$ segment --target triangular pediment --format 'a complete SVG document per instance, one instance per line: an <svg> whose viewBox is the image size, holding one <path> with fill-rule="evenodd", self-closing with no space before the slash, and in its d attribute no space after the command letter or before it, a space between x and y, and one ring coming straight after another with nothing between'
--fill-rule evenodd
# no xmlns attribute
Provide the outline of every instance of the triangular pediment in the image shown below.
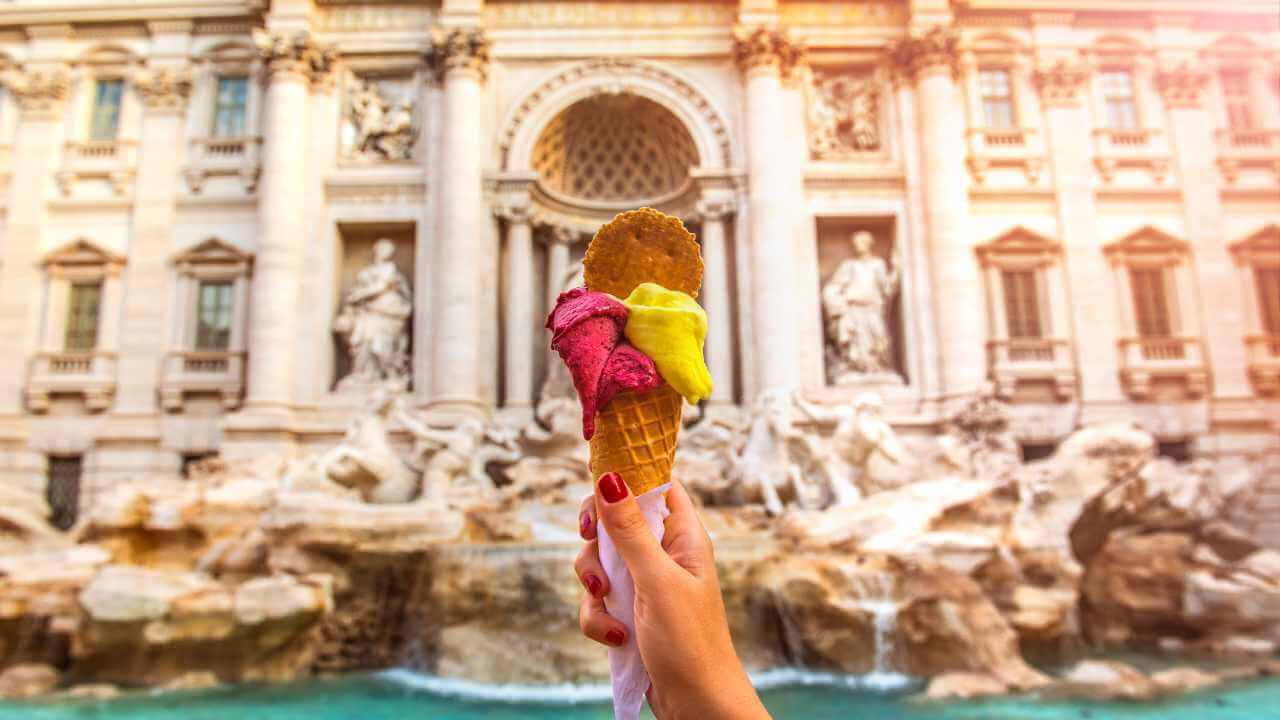
<svg viewBox="0 0 1280 720"><path fill-rule="evenodd" d="M1230 245L1229 249L1238 262L1248 265L1267 264L1280 264L1280 225L1270 224L1248 236Z"/></svg>
<svg viewBox="0 0 1280 720"><path fill-rule="evenodd" d="M1190 253L1190 245L1185 241L1153 226L1147 225L1104 247L1104 253L1115 261L1123 261L1127 259L1158 259L1166 261L1175 261Z"/></svg>
<svg viewBox="0 0 1280 720"><path fill-rule="evenodd" d="M194 264L231 263L252 262L253 255L244 251L232 244L215 237L211 237L193 246L180 251L171 258L171 262L175 264L189 263Z"/></svg>
<svg viewBox="0 0 1280 720"><path fill-rule="evenodd" d="M1061 246L1058 242L1021 226L1016 226L990 241L974 249L982 263L999 265L1012 263L1025 264L1029 262L1040 264L1048 264L1061 253Z"/></svg>
<svg viewBox="0 0 1280 720"><path fill-rule="evenodd" d="M53 266L65 267L82 266L100 266L121 265L125 264L125 257L110 251L84 238L79 238L55 249L44 257L41 264L46 267Z"/></svg>

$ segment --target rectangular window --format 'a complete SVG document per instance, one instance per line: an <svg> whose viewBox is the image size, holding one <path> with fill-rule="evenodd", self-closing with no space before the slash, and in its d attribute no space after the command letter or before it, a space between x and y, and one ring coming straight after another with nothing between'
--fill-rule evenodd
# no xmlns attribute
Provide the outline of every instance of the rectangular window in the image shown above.
<svg viewBox="0 0 1280 720"><path fill-rule="evenodd" d="M989 128L1008 129L1015 127L1015 117L1012 90L1009 71L1005 69L984 69L979 71L979 87L983 110L985 126Z"/></svg>
<svg viewBox="0 0 1280 720"><path fill-rule="evenodd" d="M1280 267L1257 267L1255 271L1255 282L1258 294L1261 326L1262 332L1266 335L1273 337L1280 337Z"/></svg>
<svg viewBox="0 0 1280 720"><path fill-rule="evenodd" d="M82 471L82 460L80 455L72 456L49 456L48 461L48 475L46 487L46 497L50 510L50 522L57 528L65 531L74 525L78 517Z"/></svg>
<svg viewBox="0 0 1280 720"><path fill-rule="evenodd" d="M76 283L71 285L65 336L64 348L69 351L90 351L96 347L101 296L101 283Z"/></svg>
<svg viewBox="0 0 1280 720"><path fill-rule="evenodd" d="M123 81L118 79L105 79L97 81L95 85L89 139L95 141L106 141L115 140L117 136L122 98Z"/></svg>
<svg viewBox="0 0 1280 720"><path fill-rule="evenodd" d="M1139 336L1143 338L1168 338L1174 336L1169 304L1166 271L1162 268L1132 268L1130 273L1136 322Z"/></svg>
<svg viewBox="0 0 1280 720"><path fill-rule="evenodd" d="M248 78L244 76L224 76L217 79L212 136L221 138L240 137L245 134L245 124L247 101Z"/></svg>
<svg viewBox="0 0 1280 720"><path fill-rule="evenodd" d="M1127 70L1104 70L1099 75L1099 84L1103 100L1107 127L1114 130L1126 130L1137 129L1138 122L1132 73Z"/></svg>
<svg viewBox="0 0 1280 720"><path fill-rule="evenodd" d="M1239 70L1223 70L1220 76L1223 92L1228 125L1233 130L1245 130L1253 128L1252 114L1250 104L1249 79L1247 72Z"/></svg>
<svg viewBox="0 0 1280 720"><path fill-rule="evenodd" d="M1038 275L1035 270L1003 270L1002 275L1006 312L1008 335L1010 339L1038 339L1043 337L1043 329L1041 320Z"/></svg>
<svg viewBox="0 0 1280 720"><path fill-rule="evenodd" d="M208 350L221 351L229 348L232 319L232 282L200 282L198 289L197 317L195 347L199 350Z"/></svg>

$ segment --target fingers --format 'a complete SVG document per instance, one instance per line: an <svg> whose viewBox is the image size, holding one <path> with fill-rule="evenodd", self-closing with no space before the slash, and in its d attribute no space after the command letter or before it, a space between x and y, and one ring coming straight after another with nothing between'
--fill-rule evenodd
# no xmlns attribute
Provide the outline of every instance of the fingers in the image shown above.
<svg viewBox="0 0 1280 720"><path fill-rule="evenodd" d="M610 587L608 578L599 560L597 540L587 542L576 558L574 564L574 569L581 583L592 597L602 599L609 593Z"/></svg>
<svg viewBox="0 0 1280 720"><path fill-rule="evenodd" d="M602 600L586 594L581 601L579 612L579 621L581 632L590 639L610 647L618 647L625 643L627 637L625 627L607 613Z"/></svg>
<svg viewBox="0 0 1280 720"><path fill-rule="evenodd" d="M671 486L666 495L667 506L670 514L666 519L662 547L675 558L677 563L696 576L701 576L703 571L714 566L713 544L698 515L691 499L681 483L673 480Z"/></svg>
<svg viewBox="0 0 1280 720"><path fill-rule="evenodd" d="M658 543L643 516L635 499L619 475L611 472L601 476L597 484L596 503L597 516L607 530L620 556L629 569L633 578L639 583L659 572L671 562Z"/></svg>
<svg viewBox="0 0 1280 720"><path fill-rule="evenodd" d="M580 536L585 540L594 540L597 534L594 495L583 497L580 508L579 521L579 528Z"/></svg>

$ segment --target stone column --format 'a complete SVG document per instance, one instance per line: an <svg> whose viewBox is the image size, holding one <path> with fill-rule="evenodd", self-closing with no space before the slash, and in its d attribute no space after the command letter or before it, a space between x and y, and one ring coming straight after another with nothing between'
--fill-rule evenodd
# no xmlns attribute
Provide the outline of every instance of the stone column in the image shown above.
<svg viewBox="0 0 1280 720"><path fill-rule="evenodd" d="M304 268L304 244L308 227L306 208L308 97L311 78L328 71L332 55L317 46L306 32L265 34L256 38L264 67L266 93L261 180L258 189L259 199L255 271L252 283L249 342L247 413L268 414L288 412L293 402L299 311L299 280Z"/></svg>
<svg viewBox="0 0 1280 720"><path fill-rule="evenodd" d="M1216 177L1215 125L1205 103L1210 76L1206 69L1185 64L1164 67L1156 72L1155 82L1166 106L1174 158L1181 183L1182 201L1187 237L1192 247L1193 266L1189 275L1198 283L1198 292L1191 295L1212 299L1213 317L1211 322L1193 326L1193 307L1179 307L1182 335L1198 337L1206 347L1212 382L1211 423L1216 424L1246 421L1257 415L1247 374L1247 357L1244 338L1247 333L1246 309L1255 299L1244 294L1235 265L1222 232L1225 219L1218 186L1211 179Z"/></svg>
<svg viewBox="0 0 1280 720"><path fill-rule="evenodd" d="M62 66L46 69L14 73L3 80L19 111L12 154L10 189L4 241L4 256L0 268L0 337L4 338L6 352L0 353L0 451L10 458L0 481L13 481L37 491L44 487L44 457L32 451L27 441L23 399L29 361L38 348L41 286L39 259L46 248L47 199L55 192L52 186L53 167L61 159L64 123L63 112L70 89L70 79Z"/></svg>
<svg viewBox="0 0 1280 720"><path fill-rule="evenodd" d="M734 210L732 201L704 198L698 204L697 210L701 218L701 243L704 265L704 275L700 299L708 314L709 326L706 344L706 357L713 381L713 390L709 401L710 405L728 405L734 403L734 372L728 256L725 235L725 222Z"/></svg>
<svg viewBox="0 0 1280 720"><path fill-rule="evenodd" d="M955 37L947 30L936 28L925 34L904 40L894 49L894 60L916 83L926 237L935 302L941 369L941 388L943 399L972 394L980 387L987 372L984 348L985 329L981 280L969 224L968 175L965 168L965 125L957 120L957 109L964 106L955 81Z"/></svg>
<svg viewBox="0 0 1280 720"><path fill-rule="evenodd" d="M165 331L171 324L167 315L171 308L157 300L166 296L169 276L168 258L172 251L171 238L175 216L175 202L178 185L174 160L181 156L185 116L192 82L185 68L140 71L132 81L144 105L144 111L128 262L125 269L127 293L125 297L118 369L118 388L114 415L141 415L155 413L157 406L156 387L164 354L170 343Z"/></svg>
<svg viewBox="0 0 1280 720"><path fill-rule="evenodd" d="M802 177L795 177L796 163L778 160L777 151L789 124L784 110L783 74L790 73L801 59L801 50L777 29L758 28L739 33L735 39L735 56L744 74L746 100L747 198L749 221L748 248L751 272L751 316L756 374L755 392L799 385L798 334L794 315L796 238L793 215L803 209L794 205L798 190L802 197Z"/></svg>
<svg viewBox="0 0 1280 720"><path fill-rule="evenodd" d="M547 252L547 302L546 306L548 313L554 308L557 297L563 289L564 280L570 266L571 246L576 238L570 229L558 226L549 228L546 232Z"/></svg>
<svg viewBox="0 0 1280 720"><path fill-rule="evenodd" d="M430 409L454 416L484 414L481 370L488 365L480 357L481 288L480 273L486 259L482 239L484 215L482 168L485 149L483 114L483 93L488 61L488 42L482 30L475 28L456 28L439 33L429 57L443 81L439 166L440 187L436 244L435 292L432 305L433 323Z"/></svg>
<svg viewBox="0 0 1280 720"><path fill-rule="evenodd" d="M1034 75L1045 117L1046 149L1053 179L1056 213L1066 278L1070 327L1052 329L1055 335L1067 336L1072 342L1073 354L1080 383L1081 423L1101 419L1122 410L1126 403L1120 384L1116 341L1125 335L1116 302L1116 291L1112 273L1103 255L1094 190L1095 172L1090 153L1081 150L1092 147L1090 111L1085 102L1089 72L1073 60L1045 61Z"/></svg>
<svg viewBox="0 0 1280 720"><path fill-rule="evenodd" d="M534 333L537 326L534 310L536 305L533 284L533 257L531 215L529 204L498 206L494 214L506 224L506 246L504 260L505 295L503 307L504 327L504 403L506 408L530 413L533 403L533 373Z"/></svg>

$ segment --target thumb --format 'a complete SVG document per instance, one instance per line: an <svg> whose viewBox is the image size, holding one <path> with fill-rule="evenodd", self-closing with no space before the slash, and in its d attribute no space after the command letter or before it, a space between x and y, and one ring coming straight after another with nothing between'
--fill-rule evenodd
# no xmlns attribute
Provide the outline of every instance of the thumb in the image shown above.
<svg viewBox="0 0 1280 720"><path fill-rule="evenodd" d="M599 478L595 500L597 516L634 578L638 580L644 576L650 576L661 568L668 559L640 511L639 505L620 475L609 471Z"/></svg>

